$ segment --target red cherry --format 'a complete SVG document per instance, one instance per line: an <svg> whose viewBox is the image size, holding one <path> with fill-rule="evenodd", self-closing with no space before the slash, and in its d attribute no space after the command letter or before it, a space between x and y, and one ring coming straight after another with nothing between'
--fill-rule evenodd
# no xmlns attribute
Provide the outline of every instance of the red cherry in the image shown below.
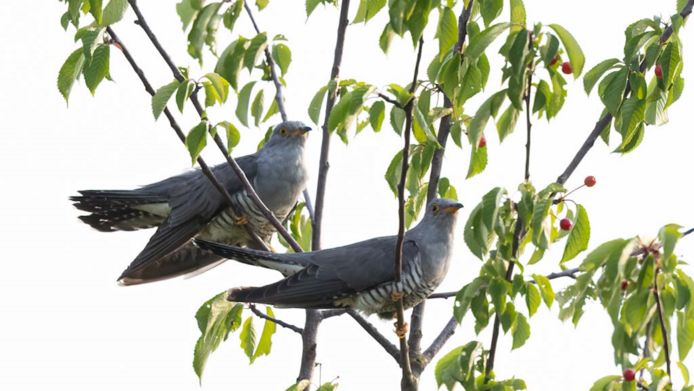
<svg viewBox="0 0 694 391"><path fill-rule="evenodd" d="M564 218L560 220L560 228L565 231L569 231L572 227L573 224L572 223L568 218Z"/></svg>
<svg viewBox="0 0 694 391"><path fill-rule="evenodd" d="M584 185L588 187L593 187L596 183L596 178L593 176L586 176L584 180Z"/></svg>
<svg viewBox="0 0 694 391"><path fill-rule="evenodd" d="M562 72L565 74L572 74L573 70L570 62L567 61L567 62L562 63Z"/></svg>
<svg viewBox="0 0 694 391"><path fill-rule="evenodd" d="M629 283L627 280L623 280L621 283L621 290L625 291L626 290L627 290Z"/></svg>
<svg viewBox="0 0 694 391"><path fill-rule="evenodd" d="M478 148L482 148L486 147L487 144L485 136L482 136L479 142L478 147Z"/></svg>
<svg viewBox="0 0 694 391"><path fill-rule="evenodd" d="M560 58L557 54L555 57L554 56L550 62L550 66L554 66L560 59Z"/></svg>
<svg viewBox="0 0 694 391"><path fill-rule="evenodd" d="M630 368L624 370L623 375L624 379L629 382L634 380L635 378L635 373L634 369Z"/></svg>
<svg viewBox="0 0 694 391"><path fill-rule="evenodd" d="M661 65L659 64L658 63L655 67L655 74L658 79L661 79L663 76L663 70Z"/></svg>

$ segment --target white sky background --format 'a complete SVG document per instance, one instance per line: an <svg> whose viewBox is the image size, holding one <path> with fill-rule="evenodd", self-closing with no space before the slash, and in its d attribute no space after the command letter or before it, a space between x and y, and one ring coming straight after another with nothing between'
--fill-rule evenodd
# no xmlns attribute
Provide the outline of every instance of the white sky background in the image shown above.
<svg viewBox="0 0 694 391"><path fill-rule="evenodd" d="M0 73L3 77L0 98L0 235L3 246L0 280L0 389L17 390L44 388L83 390L148 389L199 390L191 364L193 347L199 334L193 315L203 301L232 286L265 284L276 280L279 274L229 262L197 278L122 288L114 280L145 244L152 231L100 234L81 223L67 198L80 189L133 188L189 169L190 159L164 119L154 123L148 96L118 50L111 51L111 71L116 83L104 82L92 98L82 82L74 86L68 108L54 85L58 69L74 47L72 30L63 33L58 19L66 7L60 2L0 1ZM569 181L569 189L581 183L585 175L596 175L598 184L571 197L586 206L592 225L591 248L611 238L655 234L662 225L673 222L694 226L694 206L691 201L692 136L690 120L694 93L690 84L670 112L670 124L660 128L649 127L642 145L633 153L620 157L599 141ZM609 317L592 304L577 329L556 319L556 304L550 313L544 306L531 320L532 335L523 348L510 352L511 336L501 337L496 366L498 378L521 377L531 390L586 390L598 377L622 372L613 366ZM325 248L397 232L397 205L382 176L400 142L386 123L378 136L366 129L346 147L335 137L332 142L323 243ZM321 7L306 21L303 1L274 1L256 16L262 29L287 35L293 55L285 92L290 117L309 122L306 109L315 91L329 79L338 9ZM528 22L560 23L573 33L587 54L586 70L604 58L622 56L623 31L628 23L660 13L665 19L675 10L675 1L598 1L566 2L527 0ZM476 276L481 263L468 252L461 237L465 219L482 195L495 185L515 189L523 176L524 132L520 127L500 146L492 125L486 131L491 162L484 174L464 182L469 153L451 145L445 157L444 174L451 178L464 205L457 229L457 254L440 291L457 289ZM396 389L401 375L395 362L349 317L327 319L320 327L318 354L323 382L338 377L342 390ZM284 390L297 377L301 348L299 335L278 327L271 355L249 366L235 334L208 360L202 390L266 389ZM580 81L571 81L564 111L552 122L534 120L531 179L538 188L557 178L597 120L602 108L596 95L586 98ZM390 56L381 55L377 40L385 19L385 13L368 24L348 28L341 76L383 85L394 81L404 85L411 79L414 55L410 40L395 41ZM140 2L150 25L178 64L195 66L187 54L174 2ZM171 81L171 75L133 20L131 11L115 28L156 87ZM425 346L451 316L452 301L436 300L426 305ZM468 318L442 352L478 337L488 347L490 332L476 336ZM262 132L256 129L243 130L242 145L235 150L236 157L253 151ZM685 76L691 83L692 25L683 29ZM309 136L308 152L314 180L321 140L317 131ZM527 272L546 273L558 270L559 249ZM277 317L302 326L304 314L302 310L276 310ZM424 70L437 45L430 30L425 32ZM694 255L693 239L686 238L676 250L687 260ZM433 363L422 377L421 390L434 390ZM186 130L198 122L190 105L179 121ZM213 120L233 119L233 105L213 112ZM391 323L369 319L395 342ZM253 35L244 13L234 32ZM222 159L214 147L203 155L212 163ZM492 75L487 92L497 91L498 73ZM219 45L221 49L231 37L223 31ZM492 54L489 60L498 68L499 56Z"/></svg>

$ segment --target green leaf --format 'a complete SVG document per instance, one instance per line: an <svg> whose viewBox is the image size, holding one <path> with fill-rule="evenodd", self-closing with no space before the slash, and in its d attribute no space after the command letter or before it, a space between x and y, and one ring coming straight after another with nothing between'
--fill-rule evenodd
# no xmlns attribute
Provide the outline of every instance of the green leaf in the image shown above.
<svg viewBox="0 0 694 391"><path fill-rule="evenodd" d="M582 72L585 62L585 57L578 43L572 35L563 27L557 24L550 24L549 26L557 33L566 51L573 69L574 78L578 78Z"/></svg>
<svg viewBox="0 0 694 391"><path fill-rule="evenodd" d="M587 249L590 236L590 225L587 213L585 209L582 205L577 205L576 215L574 225L569 234L560 264L566 262L576 257L581 252Z"/></svg>
<svg viewBox="0 0 694 391"><path fill-rule="evenodd" d="M539 287L542 298L548 308L550 308L555 298L555 294L550 281L547 277L537 274L533 274L532 276L535 281Z"/></svg>
<svg viewBox="0 0 694 391"><path fill-rule="evenodd" d="M594 86L604 74L604 73L613 68L617 64L621 62L615 58L611 58L603 61L596 65L587 72L583 77L584 89L588 96Z"/></svg>
<svg viewBox="0 0 694 391"><path fill-rule="evenodd" d="M520 112L520 111L515 108L514 105L509 105L507 109L503 112L501 116L496 123L497 130L500 140L503 141L515 128Z"/></svg>
<svg viewBox="0 0 694 391"><path fill-rule="evenodd" d="M219 75L215 73L206 73L203 77L210 81L216 93L219 98L219 103L225 102L228 96L229 88L229 82Z"/></svg>
<svg viewBox="0 0 694 391"><path fill-rule="evenodd" d="M308 110L308 114L312 121L317 125L319 121L322 107L325 96L328 89L327 85L320 88L316 93L312 99L309 106Z"/></svg>
<svg viewBox="0 0 694 391"><path fill-rule="evenodd" d="M191 157L192 163L194 165L197 158L206 145L207 128L208 126L207 121L202 120L199 124L192 128L186 137L185 142L187 148Z"/></svg>
<svg viewBox="0 0 694 391"><path fill-rule="evenodd" d="M508 23L499 23L491 26L478 34L470 38L470 42L468 46L464 51L464 55L474 60L481 56L488 46L504 31L509 28L510 24Z"/></svg>
<svg viewBox="0 0 694 391"><path fill-rule="evenodd" d="M272 343L272 337L276 330L276 326L274 322L269 320L265 320L264 326L254 354L251 359L251 363L255 361L259 356L264 355L269 355L271 351ZM266 307L266 312L269 317L275 318L274 314L271 307Z"/></svg>
<svg viewBox="0 0 694 391"><path fill-rule="evenodd" d="M379 38L379 46L385 54L386 53L387 53L391 42L395 34L390 24L386 24L382 33L380 37Z"/></svg>
<svg viewBox="0 0 694 391"><path fill-rule="evenodd" d="M471 341L465 345L455 348L445 355L437 362L435 370L435 377L438 388L442 385L446 385L447 389L451 390L455 387L456 383L461 383L465 389L471 389L470 387L474 386L475 372L476 365L480 357L483 353L483 348L482 344L476 341Z"/></svg>
<svg viewBox="0 0 694 391"><path fill-rule="evenodd" d="M487 147L481 148L474 146L471 151L471 155L470 162L466 179L468 179L482 172L486 168L487 164Z"/></svg>
<svg viewBox="0 0 694 391"><path fill-rule="evenodd" d="M272 52L272 58L277 64L280 69L282 75L285 75L291 62L292 57L291 55L291 51L288 46L282 43L278 43L273 45Z"/></svg>
<svg viewBox="0 0 694 391"><path fill-rule="evenodd" d="M450 7L444 7L441 12L437 28L436 37L439 42L439 51L438 55L440 60L453 46L457 41L458 31L456 15Z"/></svg>
<svg viewBox="0 0 694 391"><path fill-rule="evenodd" d="M179 84L176 93L176 102L180 112L183 112L185 105L186 100L190 97L195 88L195 82L191 80L187 80Z"/></svg>
<svg viewBox="0 0 694 391"><path fill-rule="evenodd" d="M153 114L156 120L159 117L166 107L167 103L173 94L178 88L180 84L178 80L175 80L170 83L159 88L152 97L152 101L151 105Z"/></svg>
<svg viewBox="0 0 694 391"><path fill-rule="evenodd" d="M183 0L176 4L176 11L182 23L182 29L185 31L195 16L196 16L199 9L195 7L193 3L200 3L194 0Z"/></svg>
<svg viewBox="0 0 694 391"><path fill-rule="evenodd" d="M222 126L225 130L227 141L227 153L230 154L235 146L239 144L240 138L240 133L236 126L231 123L227 121L222 121L215 126Z"/></svg>
<svg viewBox="0 0 694 391"><path fill-rule="evenodd" d="M480 13L483 19L484 25L487 28L491 23L495 19L499 16L502 10L503 6L503 0L487 0L479 2L480 8Z"/></svg>
<svg viewBox="0 0 694 391"><path fill-rule="evenodd" d="M506 96L506 90L501 90L490 97L480 106L472 119L468 128L468 140L475 150L478 145L489 118L496 115Z"/></svg>
<svg viewBox="0 0 694 391"><path fill-rule="evenodd" d="M658 236L660 242L663 246L663 252L662 259L667 259L674 253L674 249L677 242L682 236L682 234L680 231L681 226L674 224L670 224L665 226L659 231Z"/></svg>
<svg viewBox="0 0 694 391"><path fill-rule="evenodd" d="M369 121L371 126L375 132L380 132L385 116L385 105L383 101L376 101L371 107L369 111Z"/></svg>
<svg viewBox="0 0 694 391"><path fill-rule="evenodd" d="M127 0L110 0L103 10L101 21L101 25L105 26L114 24L122 19L129 6Z"/></svg>
<svg viewBox="0 0 694 391"><path fill-rule="evenodd" d="M622 375L609 375L604 377L597 380L592 386L589 391L606 391L615 389L611 386L616 383L622 379Z"/></svg>
<svg viewBox="0 0 694 391"><path fill-rule="evenodd" d="M336 130L346 131L349 127L360 110L366 98L375 88L370 85L363 85L356 88L341 96L339 101L335 104L328 120L328 131L332 132Z"/></svg>
<svg viewBox="0 0 694 391"><path fill-rule="evenodd" d="M522 30L526 27L526 13L524 5L522 0L510 0L511 8L511 33Z"/></svg>
<svg viewBox="0 0 694 391"><path fill-rule="evenodd" d="M252 364L253 361L253 354L255 350L256 339L255 330L253 326L253 317L249 316L243 323L241 331L239 335L240 343L241 348L249 359Z"/></svg>
<svg viewBox="0 0 694 391"><path fill-rule="evenodd" d="M682 65L682 61L679 44L675 41L668 43L668 44L658 60L658 64L662 65L662 81L667 89L672 84L676 77L681 73Z"/></svg>
<svg viewBox="0 0 694 391"><path fill-rule="evenodd" d="M92 15L97 23L99 26L102 22L103 9L102 6L102 0L89 0L89 11Z"/></svg>
<svg viewBox="0 0 694 391"><path fill-rule="evenodd" d="M537 287L533 284L527 284L526 286L527 292L525 298L526 304L528 308L528 312L530 317L536 312L541 302L541 298L540 293Z"/></svg>
<svg viewBox="0 0 694 391"><path fill-rule="evenodd" d="M251 40L249 45L244 55L243 66L251 71L257 62L259 58L263 55L263 52L267 45L268 45L266 33L260 33Z"/></svg>
<svg viewBox="0 0 694 391"><path fill-rule="evenodd" d="M235 91L238 87L238 76L241 69L245 51L245 47L248 42L245 38L239 36L239 39L231 43L220 55L214 71L228 81Z"/></svg>
<svg viewBox="0 0 694 391"><path fill-rule="evenodd" d="M361 22L366 23L378 13L386 4L386 0L361 0L355 17L352 23L356 24Z"/></svg>
<svg viewBox="0 0 694 391"><path fill-rule="evenodd" d="M620 67L620 69L609 74L599 83L598 93L601 100L609 112L614 116L616 116L620 108L627 82L628 69L624 67Z"/></svg>
<svg viewBox="0 0 694 391"><path fill-rule="evenodd" d="M414 119L412 129L413 134L415 138L420 144L424 144L428 142L431 142L435 144L439 144L433 132L431 125L426 118L426 117L419 107L414 107Z"/></svg>
<svg viewBox="0 0 694 391"><path fill-rule="evenodd" d="M239 120L244 126L248 127L248 114L250 102L250 96L253 88L256 82L254 81L248 83L243 87L238 95L238 101L236 109L236 115Z"/></svg>
<svg viewBox="0 0 694 391"><path fill-rule="evenodd" d="M263 9L269 4L269 0L256 0L256 5L260 11L261 10Z"/></svg>
<svg viewBox="0 0 694 391"><path fill-rule="evenodd" d="M632 240L616 239L603 243L587 255L579 268L583 271L593 271L606 264L611 259L618 258L622 256L626 247Z"/></svg>
<svg viewBox="0 0 694 391"><path fill-rule="evenodd" d="M84 54L82 48L78 48L68 56L68 57L61 67L59 73L57 81L57 86L61 94L67 102L72 87L75 81L82 71L82 69L84 62Z"/></svg>
<svg viewBox="0 0 694 391"><path fill-rule="evenodd" d="M512 334L513 340L512 345L512 349L518 348L524 345L527 340L530 336L530 326L527 320L524 315L520 313L516 313L516 318L514 323L512 327Z"/></svg>
<svg viewBox="0 0 694 391"><path fill-rule="evenodd" d="M534 208L531 222L532 234L532 241L538 249L544 250L548 249L551 227L548 217L550 208L552 203L552 199L542 199L537 201Z"/></svg>
<svg viewBox="0 0 694 391"><path fill-rule="evenodd" d="M244 4L244 0L236 0L232 6L228 7L223 16L223 22L225 27L231 31L232 31L237 20L243 10Z"/></svg>
<svg viewBox="0 0 694 391"><path fill-rule="evenodd" d="M200 380L207 360L209 356L220 344L227 336L229 332L238 328L240 324L243 304L233 303L226 300L226 292L223 292L204 303L200 308L195 315L201 335L195 345L193 365L195 372Z"/></svg>
<svg viewBox="0 0 694 391"><path fill-rule="evenodd" d="M264 90L261 89L257 94L254 99L251 105L251 113L254 119L254 126L258 126L263 112L264 98Z"/></svg>
<svg viewBox="0 0 694 391"><path fill-rule="evenodd" d="M92 95L95 93L97 87L100 83L109 73L109 63L110 45L106 44L100 44L96 49L91 57L91 61L84 67L84 74L85 82Z"/></svg>
<svg viewBox="0 0 694 391"><path fill-rule="evenodd" d="M192 57L202 61L202 50L203 44L208 43L208 45L212 46L214 35L208 36L208 28L218 22L217 13L221 5L221 2L216 2L204 6L196 16L189 34L188 35L188 52Z"/></svg>

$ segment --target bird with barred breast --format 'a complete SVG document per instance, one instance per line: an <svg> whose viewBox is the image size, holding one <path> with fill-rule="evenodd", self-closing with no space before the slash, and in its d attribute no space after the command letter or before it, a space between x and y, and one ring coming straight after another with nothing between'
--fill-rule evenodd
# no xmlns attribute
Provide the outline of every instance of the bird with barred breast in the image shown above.
<svg viewBox="0 0 694 391"><path fill-rule="evenodd" d="M429 296L444 278L448 270L454 239L454 231L457 211L464 205L448 199L435 199L428 204L424 217L417 225L405 233L402 252L402 272L400 281L396 281L394 267L397 236L378 237L344 246L311 252L280 254L242 248L196 239L195 244L218 255L244 263L277 270L286 276L282 280L260 287L232 288L228 293L228 300L236 302L262 303L283 307L320 309L339 308L351 308L367 314L377 313L381 318L392 318L396 310L396 300L402 297L405 308L413 307Z"/></svg>
<svg viewBox="0 0 694 391"><path fill-rule="evenodd" d="M242 182L227 162L211 168L214 175L231 196L234 207L229 206L225 197L200 170L194 170L133 190L85 190L70 198L76 208L91 213L78 218L100 232L127 231L158 227L147 244L117 280L121 285L130 285L151 282L183 275L202 272L224 261L220 256L193 245L192 239L197 238L239 246L261 248L248 232L250 230L266 243L275 230L246 192ZM290 212L308 181L304 155L306 137L311 128L299 121L285 121L275 127L268 141L255 153L235 159L262 201L281 222Z"/></svg>

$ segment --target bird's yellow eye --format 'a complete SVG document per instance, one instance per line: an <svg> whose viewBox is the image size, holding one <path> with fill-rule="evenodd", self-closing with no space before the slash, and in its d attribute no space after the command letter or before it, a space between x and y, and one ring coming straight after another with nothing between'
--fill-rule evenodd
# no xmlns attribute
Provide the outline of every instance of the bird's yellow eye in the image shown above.
<svg viewBox="0 0 694 391"><path fill-rule="evenodd" d="M432 206L432 210L434 213L438 213L440 209L439 205L437 204L436 204Z"/></svg>
<svg viewBox="0 0 694 391"><path fill-rule="evenodd" d="M285 128L281 128L279 131L279 132L281 135L285 135L287 134L287 130Z"/></svg>

